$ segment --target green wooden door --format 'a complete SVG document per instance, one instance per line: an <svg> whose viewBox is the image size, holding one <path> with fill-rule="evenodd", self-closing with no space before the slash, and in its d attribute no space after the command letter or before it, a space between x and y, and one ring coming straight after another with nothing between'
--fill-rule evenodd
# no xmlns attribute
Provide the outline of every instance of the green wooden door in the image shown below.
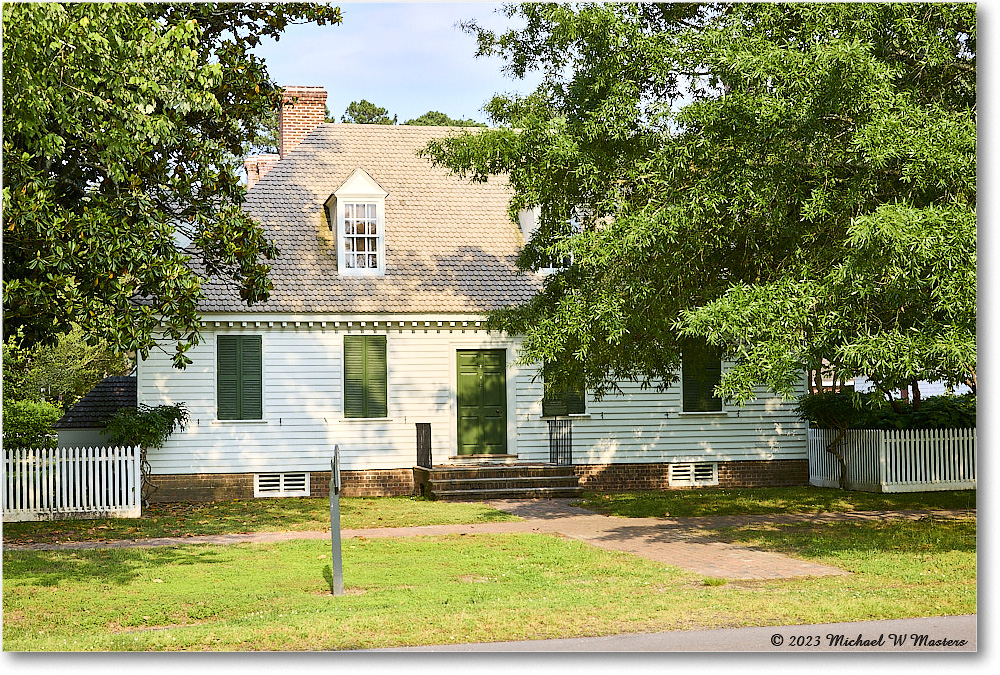
<svg viewBox="0 0 1000 675"><path fill-rule="evenodd" d="M507 454L506 423L506 350L495 350L458 350L457 355L458 455Z"/></svg>

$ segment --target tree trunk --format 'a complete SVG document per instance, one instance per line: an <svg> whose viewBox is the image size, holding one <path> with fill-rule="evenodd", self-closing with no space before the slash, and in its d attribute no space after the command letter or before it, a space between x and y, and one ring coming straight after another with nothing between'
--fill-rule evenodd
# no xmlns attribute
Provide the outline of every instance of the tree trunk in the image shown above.
<svg viewBox="0 0 1000 675"><path fill-rule="evenodd" d="M919 381L913 378L910 382L910 386L912 390L912 407L913 411L918 410L921 404L921 397L919 389Z"/></svg>
<svg viewBox="0 0 1000 675"><path fill-rule="evenodd" d="M900 403L893 396L891 390L884 389L882 386L875 384L875 388L886 396L894 412L898 414L902 414L902 409Z"/></svg>
<svg viewBox="0 0 1000 675"><path fill-rule="evenodd" d="M846 434L847 428L843 427L838 430L838 434L835 438L826 448L827 452L835 456L840 466L839 487L843 490L847 489L846 477L847 471L847 466L846 461L841 453L837 451L836 447L842 440Z"/></svg>

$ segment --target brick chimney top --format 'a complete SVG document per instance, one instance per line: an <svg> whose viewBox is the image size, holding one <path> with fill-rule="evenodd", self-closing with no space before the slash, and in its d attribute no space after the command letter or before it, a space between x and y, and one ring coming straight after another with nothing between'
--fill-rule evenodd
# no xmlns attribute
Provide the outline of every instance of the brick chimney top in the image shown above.
<svg viewBox="0 0 1000 675"><path fill-rule="evenodd" d="M301 86L291 86L283 88L282 106L279 110L279 154L282 158L299 144L305 136L325 122L325 105L327 93L323 87Z"/></svg>

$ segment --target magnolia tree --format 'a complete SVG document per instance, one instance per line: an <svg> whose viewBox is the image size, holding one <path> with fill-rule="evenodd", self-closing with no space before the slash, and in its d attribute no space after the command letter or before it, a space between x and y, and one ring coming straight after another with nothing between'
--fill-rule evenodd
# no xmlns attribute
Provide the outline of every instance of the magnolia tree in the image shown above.
<svg viewBox="0 0 1000 675"><path fill-rule="evenodd" d="M5 336L17 335L22 347L53 343L76 324L91 338L104 340L115 352L147 354L159 337L175 344L174 365L187 364L186 350L199 341L197 306L206 276L229 280L248 304L265 301L271 288L268 262L279 252L241 207L245 193L238 177L242 157L282 97L253 48L265 37L276 38L292 22L340 23L339 8L303 3L271 4L209 3L148 4L6 3L3 7L3 324Z"/></svg>
<svg viewBox="0 0 1000 675"><path fill-rule="evenodd" d="M526 27L498 34L469 23L466 28L478 37L479 55L501 57L514 77L539 69L544 80L531 95L496 96L485 108L498 128L437 140L424 150L431 160L477 181L505 175L515 193L510 209L539 208L539 226L519 258L523 269L546 267L553 258L567 261L531 302L493 313L489 327L524 334L523 360L554 363L553 380L581 378L600 396L622 378L663 386L674 380L685 340L707 340L736 364L719 382L717 394L739 402L751 398L758 383L789 396L802 383L802 372L829 369L838 378L866 374L884 391L921 379L976 384L976 9L965 4L624 4L523 4L505 10L522 18Z"/></svg>

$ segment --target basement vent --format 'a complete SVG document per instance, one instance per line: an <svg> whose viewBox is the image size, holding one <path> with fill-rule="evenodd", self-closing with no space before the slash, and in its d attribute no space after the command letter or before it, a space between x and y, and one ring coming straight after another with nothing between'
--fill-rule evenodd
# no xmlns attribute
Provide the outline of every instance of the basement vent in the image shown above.
<svg viewBox="0 0 1000 675"><path fill-rule="evenodd" d="M669 477L669 486L674 487L718 486L718 464L714 462L704 462L702 463L678 463L670 464Z"/></svg>
<svg viewBox="0 0 1000 675"><path fill-rule="evenodd" d="M267 473L254 475L254 497L278 497L309 496L309 473L305 472L298 473Z"/></svg>

